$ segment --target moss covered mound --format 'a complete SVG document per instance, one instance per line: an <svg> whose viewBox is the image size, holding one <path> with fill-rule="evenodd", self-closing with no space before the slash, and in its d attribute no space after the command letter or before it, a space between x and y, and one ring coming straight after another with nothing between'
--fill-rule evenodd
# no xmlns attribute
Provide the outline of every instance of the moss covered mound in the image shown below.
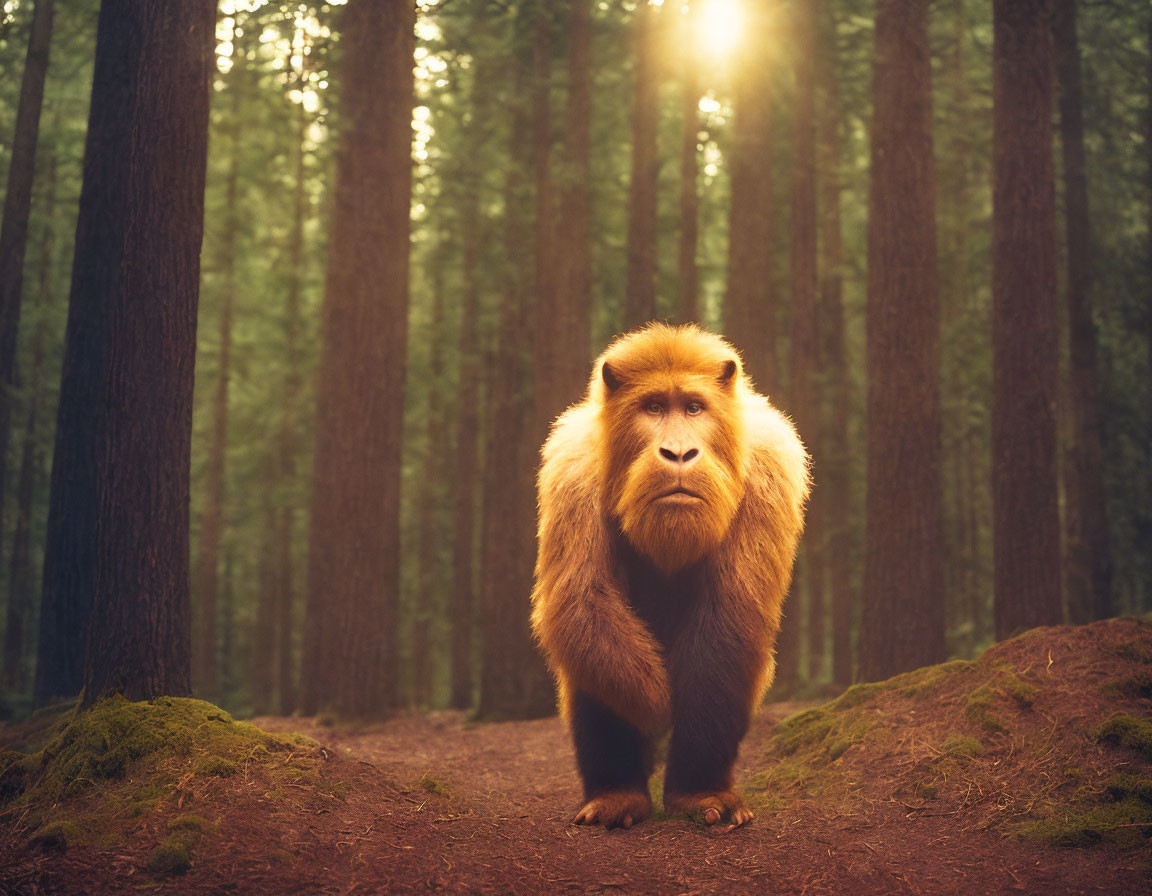
<svg viewBox="0 0 1152 896"><path fill-rule="evenodd" d="M247 723L237 721L220 708L200 700L169 698L132 702L113 696L80 713L70 705L21 730L0 753L0 820L36 848L59 850L136 842L150 851L144 865L158 874L182 874L193 865L202 839L219 834L220 820L237 800L253 792L270 795L284 782L331 797L345 786L325 773L326 752L313 741L299 735L273 735Z"/></svg>
<svg viewBox="0 0 1152 896"><path fill-rule="evenodd" d="M750 798L765 811L808 805L813 811L834 815L861 814L883 804L900 812L955 817L955 823L973 830L991 830L1062 846L1085 846L1104 841L1128 848L1149 845L1152 830L1152 696L1144 685L1152 658L1152 624L1127 617L1084 626L1037 629L988 649L976 662L956 661L913 671L882 682L856 685L825 705L804 710L778 723L767 752L746 783Z"/></svg>

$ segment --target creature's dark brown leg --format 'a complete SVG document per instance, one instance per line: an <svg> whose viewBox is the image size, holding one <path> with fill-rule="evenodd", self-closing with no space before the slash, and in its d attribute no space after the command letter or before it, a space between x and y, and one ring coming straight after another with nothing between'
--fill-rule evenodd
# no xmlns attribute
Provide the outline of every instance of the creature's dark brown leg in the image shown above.
<svg viewBox="0 0 1152 896"><path fill-rule="evenodd" d="M751 680L749 671L740 665L746 661L744 652L726 638L722 630L711 630L707 620L687 629L674 647L670 661L673 693L673 727L665 779L665 807L670 812L702 813L706 822L713 824L724 818L741 825L753 817L733 788L732 770L740 743L747 731L751 712Z"/></svg>
<svg viewBox="0 0 1152 896"><path fill-rule="evenodd" d="M652 746L640 731L583 691L577 690L572 696L569 711L578 769L583 782L586 804L575 819L577 823L602 824L607 827L630 826L651 814L651 804L648 791L648 779L652 769Z"/></svg>

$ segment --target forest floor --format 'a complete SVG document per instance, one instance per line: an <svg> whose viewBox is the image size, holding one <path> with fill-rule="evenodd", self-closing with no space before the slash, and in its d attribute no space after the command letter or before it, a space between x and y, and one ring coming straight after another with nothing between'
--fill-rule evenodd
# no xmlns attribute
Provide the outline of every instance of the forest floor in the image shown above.
<svg viewBox="0 0 1152 896"><path fill-rule="evenodd" d="M40 753L29 723L0 731L0 743L18 748L25 771L0 773L0 893L104 894L146 892L269 894L752 894L1152 893L1152 624L1121 618L1088 626L1038 629L988 650L976 663L955 662L852 689L826 705L769 703L758 716L741 749L738 778L758 816L735 830L658 816L624 831L572 825L581 800L571 747L560 720L477 724L456 713L404 716L373 727L326 727L304 718L254 719L265 732L299 732L307 738L265 735L198 701L165 701L157 711L194 713L196 738L172 754L152 744L134 748L127 765L114 760L116 736L57 728L40 734L55 737ZM52 791L45 782L67 760L73 784ZM71 743L96 744L82 775Z"/></svg>

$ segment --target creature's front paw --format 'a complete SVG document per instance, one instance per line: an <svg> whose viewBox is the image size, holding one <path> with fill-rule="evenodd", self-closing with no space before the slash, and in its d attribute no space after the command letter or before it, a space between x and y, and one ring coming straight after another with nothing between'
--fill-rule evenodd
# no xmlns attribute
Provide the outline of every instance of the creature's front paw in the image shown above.
<svg viewBox="0 0 1152 896"><path fill-rule="evenodd" d="M726 820L734 827L741 826L752 820L755 814L746 806L742 797L734 790L729 790L683 794L665 794L665 808L668 814L685 814L702 819L705 824L714 825Z"/></svg>
<svg viewBox="0 0 1152 896"><path fill-rule="evenodd" d="M573 820L575 824L602 825L607 828L622 827L626 828L645 819L650 815L652 807L649 795L645 792L637 790L605 791L590 799L578 813Z"/></svg>

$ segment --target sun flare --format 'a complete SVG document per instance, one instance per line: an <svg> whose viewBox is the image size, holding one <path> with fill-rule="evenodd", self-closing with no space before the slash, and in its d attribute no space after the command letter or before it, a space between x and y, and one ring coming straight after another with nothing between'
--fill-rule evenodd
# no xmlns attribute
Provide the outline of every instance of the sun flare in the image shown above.
<svg viewBox="0 0 1152 896"><path fill-rule="evenodd" d="M703 52L716 57L725 58L731 55L743 38L746 25L744 13L740 0L700 0L700 6L695 16L698 42Z"/></svg>

